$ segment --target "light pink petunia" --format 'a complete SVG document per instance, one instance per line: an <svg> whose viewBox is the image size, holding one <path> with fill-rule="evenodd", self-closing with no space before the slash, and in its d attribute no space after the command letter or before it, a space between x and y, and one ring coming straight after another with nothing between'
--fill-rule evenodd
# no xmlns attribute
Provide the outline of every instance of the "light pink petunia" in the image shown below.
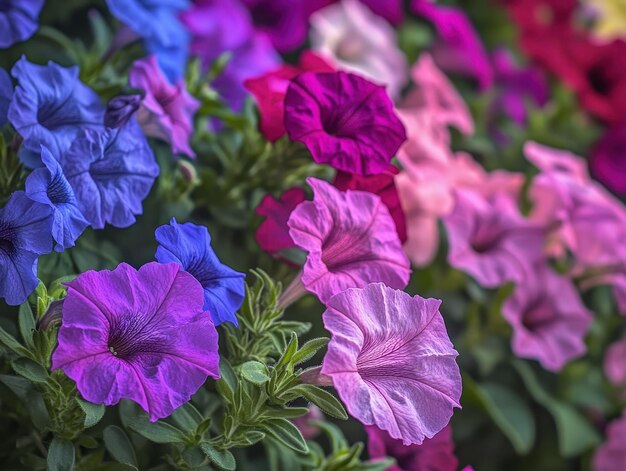
<svg viewBox="0 0 626 471"><path fill-rule="evenodd" d="M316 294L322 302L326 302L334 295L348 288L362 287L372 282L383 282L394 288L405 288L410 276L409 262L403 251L397 234L395 224L387 208L378 196L362 191L339 191L327 182L309 177L308 182L314 192L314 200L301 203L292 213L288 222L291 238L299 248L308 252L307 259L302 272L301 282L306 289Z"/></svg>
<svg viewBox="0 0 626 471"><path fill-rule="evenodd" d="M592 314L583 304L574 285L568 278L555 273L544 263L536 266L532 274L517 285L513 294L504 304L502 310L503 315L513 328L512 350L518 357L537 359L548 371L559 371L571 360L581 356L586 350L584 338L590 327L592 320Z"/></svg>
<svg viewBox="0 0 626 471"><path fill-rule="evenodd" d="M332 334L321 372L330 378L351 415L366 425L375 425L406 445L420 444L427 438L431 438L447 425L455 407L460 407L461 383L460 372L455 360L457 353L449 339L439 308L441 301L413 296L390 288L381 283L372 283L363 288L347 290L331 298L323 315L324 326Z"/></svg>
<svg viewBox="0 0 626 471"><path fill-rule="evenodd" d="M390 97L397 98L407 81L407 65L405 56L398 46L394 28L364 5L356 0L344 0L335 4L330 5L312 15L310 19L312 48L326 57L329 57L338 68L361 75L375 82L386 86Z"/></svg>
<svg viewBox="0 0 626 471"><path fill-rule="evenodd" d="M623 471L626 467L626 414L623 414L621 417L611 422L608 426L606 432L606 442L597 449L593 458L593 467L594 471Z"/></svg>
<svg viewBox="0 0 626 471"><path fill-rule="evenodd" d="M542 173L557 173L571 178L575 181L582 184L589 182L590 178L588 173L586 161L582 158L568 151L551 148L532 141L525 142L523 150L527 159L539 169Z"/></svg>
<svg viewBox="0 0 626 471"><path fill-rule="evenodd" d="M189 144L189 140L193 132L193 117L200 103L188 93L182 80L175 85L171 85L159 67L155 56L150 56L143 59L135 61L129 73L129 84L133 87L142 90L145 95L136 116L146 135L162 139L171 144L172 152L185 154L190 157L196 157Z"/></svg>
<svg viewBox="0 0 626 471"><path fill-rule="evenodd" d="M449 246L448 261L452 266L468 273L484 287L496 287L509 281L523 281L529 274L531 264L542 257L543 231L541 227L526 220L520 215L513 200L507 195L499 193L489 199L474 191L460 188L456 193L456 203L453 211L442 219L447 231Z"/></svg>

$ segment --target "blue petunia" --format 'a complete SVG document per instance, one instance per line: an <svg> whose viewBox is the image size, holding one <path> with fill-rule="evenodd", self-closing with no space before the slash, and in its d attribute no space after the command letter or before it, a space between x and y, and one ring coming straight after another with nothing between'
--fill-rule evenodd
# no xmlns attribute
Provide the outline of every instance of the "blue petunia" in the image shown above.
<svg viewBox="0 0 626 471"><path fill-rule="evenodd" d="M0 49L7 48L18 42L24 41L28 39L34 34L38 27L38 18L45 0L0 0Z"/></svg>
<svg viewBox="0 0 626 471"><path fill-rule="evenodd" d="M9 305L18 305L23 303L38 284L36 273L38 255L50 252L52 247L52 215L50 207L29 199L23 191L15 191L6 205L0 209L0 274L0 298L4 298Z"/></svg>
<svg viewBox="0 0 626 471"><path fill-rule="evenodd" d="M7 72L4 69L0 68L0 127L7 123L7 115L10 101L13 94L13 87L11 79Z"/></svg>
<svg viewBox="0 0 626 471"><path fill-rule="evenodd" d="M41 166L39 156L42 143L55 155L59 155L66 151L82 129L103 129L104 109L97 94L79 80L79 67L64 68L52 62L45 66L30 63L24 56L15 65L11 72L18 82L9 107L8 116L10 122L24 139L25 152L20 155L26 166L32 167Z"/></svg>
<svg viewBox="0 0 626 471"><path fill-rule="evenodd" d="M155 238L159 244L155 256L156 260L162 263L175 262L199 281L204 288L205 310L209 311L216 325L226 322L231 322L237 327L238 323L235 313L242 304L244 297L244 274L236 271L220 262L210 245L211 241L207 228L190 223L178 224L173 217L169 225L164 225L156 229Z"/></svg>
<svg viewBox="0 0 626 471"><path fill-rule="evenodd" d="M74 191L80 209L93 228L100 229L107 223L119 228L128 227L136 221L135 216L142 213L142 201L148 195L159 172L159 168L154 155L141 129L133 117L126 125L117 129L111 129L100 133L84 129L68 150L59 159L64 174Z"/></svg>
<svg viewBox="0 0 626 471"><path fill-rule="evenodd" d="M75 195L60 166L48 149L42 146L41 157L44 167L37 168L30 174L25 183L27 196L34 201L47 205L52 209L53 217L52 235L56 241L55 250L60 252L75 245L75 242L89 224L79 208Z"/></svg>
<svg viewBox="0 0 626 471"><path fill-rule="evenodd" d="M184 75L187 58L189 37L186 29L178 19L178 15L189 7L189 2L185 0L106 0L109 9L114 16L128 26L145 40L146 50L157 57L160 66L170 81L174 83Z"/></svg>

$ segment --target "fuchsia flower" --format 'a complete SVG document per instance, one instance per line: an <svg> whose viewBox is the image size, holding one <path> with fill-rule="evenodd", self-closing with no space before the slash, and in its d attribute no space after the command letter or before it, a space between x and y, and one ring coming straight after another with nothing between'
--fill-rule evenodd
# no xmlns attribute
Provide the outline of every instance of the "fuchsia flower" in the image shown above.
<svg viewBox="0 0 626 471"><path fill-rule="evenodd" d="M389 165L388 169L381 174L368 176L361 176L339 171L336 176L334 182L335 187L342 191L349 190L355 190L366 191L379 196L388 209L395 223L397 232L401 243L406 242L406 221L395 184L395 176L400 172L395 166Z"/></svg>
<svg viewBox="0 0 626 471"><path fill-rule="evenodd" d="M296 248L296 245L289 234L289 228L287 222L293 211L301 202L305 201L305 193L303 189L298 187L294 187L284 192L279 199L274 198L271 194L266 195L256 209L255 214L266 217L257 230L256 235L256 239L261 249L273 256L278 256L282 251L290 249Z"/></svg>
<svg viewBox="0 0 626 471"><path fill-rule="evenodd" d="M503 315L513 328L512 349L518 357L537 359L545 369L552 371L560 371L566 363L584 354L586 350L584 338L590 327L592 320L592 313L585 308L572 282L567 278L553 273L544 263L536 265L532 276L527 277L517 285L514 293L504 304L502 310Z"/></svg>
<svg viewBox="0 0 626 471"><path fill-rule="evenodd" d="M626 395L626 363L623 358L626 358L626 337L623 338L611 344L605 352L604 361L604 372L609 381L615 386L621 389L622 393Z"/></svg>
<svg viewBox="0 0 626 471"><path fill-rule="evenodd" d="M325 303L334 295L348 288L362 287L372 282L381 281L394 288L406 288L410 274L409 262L402 250L394 222L379 196L360 191L341 192L327 182L309 177L308 182L314 192L314 200L300 203L292 213L288 222L291 237L297 247L308 252L301 279L303 286L315 294Z"/></svg>
<svg viewBox="0 0 626 471"><path fill-rule="evenodd" d="M374 425L387 432L392 438L401 440L404 445L421 444L425 438L431 438L448 424L454 407L460 407L461 381L460 372L455 360L457 353L449 340L439 308L441 301L413 296L379 283L372 283L363 288L347 290L331 298L323 315L324 326L332 334L321 372L329 376L351 415L366 425Z"/></svg>
<svg viewBox="0 0 626 471"><path fill-rule="evenodd" d="M204 299L202 286L193 276L182 271L176 263L164 264L152 262L136 270L123 262L113 271L87 271L68 284L68 294L64 301L62 323L58 337L58 345L52 356L52 370L61 369L74 381L82 397L93 403L114 405L124 398L133 400L149 413L151 422L169 416L175 409L186 402L204 383L208 376L219 379L218 335L209 313L203 310Z"/></svg>
<svg viewBox="0 0 626 471"><path fill-rule="evenodd" d="M189 145L189 140L193 131L193 116L200 103L188 93L182 80L176 85L171 85L160 69L155 56L149 56L134 63L129 75L129 84L133 87L143 90L145 95L137 114L137 118L146 135L162 139L171 144L172 152L185 154L190 157L195 157L195 154Z"/></svg>
<svg viewBox="0 0 626 471"><path fill-rule="evenodd" d="M608 425L606 433L606 442L597 449L593 458L593 467L594 471L623 471L626 467L626 448L625 444L626 430L626 414L623 414L621 417L613 421Z"/></svg>
<svg viewBox="0 0 626 471"><path fill-rule="evenodd" d="M626 120L608 129L599 141L595 144L590 157L590 165L594 175L612 191L621 196L626 196L626 158L624 157L626 153Z"/></svg>
<svg viewBox="0 0 626 471"><path fill-rule="evenodd" d="M301 54L298 66L284 65L277 69L260 76L246 80L244 84L256 100L261 117L260 130L266 139L273 142L277 140L286 133L284 122L284 106L285 96L291 80L303 72L331 72L335 69L321 57L310 51L305 51Z"/></svg>
<svg viewBox="0 0 626 471"><path fill-rule="evenodd" d="M472 190L460 189L456 191L456 204L454 210L443 219L448 236L449 246L448 261L452 266L468 273L484 287L496 287L509 281L521 282L529 275L529 265L542 256L543 231L540 227L522 218L510 197L500 192L491 198L487 198Z"/></svg>
<svg viewBox="0 0 626 471"><path fill-rule="evenodd" d="M384 171L406 137L405 130L383 88L355 75L343 72L327 73L314 73L306 72L293 79L289 86L285 100L285 126L291 140L303 142L311 153L314 160L319 163L327 163L339 170L361 175L380 173Z"/></svg>
<svg viewBox="0 0 626 471"><path fill-rule="evenodd" d="M371 459L382 459L386 457L394 457L397 463L386 470L389 471L457 471L458 460L454 455L454 443L452 439L452 428L448 425L430 439L425 439L421 445L403 445L401 441L391 438L388 433L375 426L366 427L368 438L368 450Z"/></svg>

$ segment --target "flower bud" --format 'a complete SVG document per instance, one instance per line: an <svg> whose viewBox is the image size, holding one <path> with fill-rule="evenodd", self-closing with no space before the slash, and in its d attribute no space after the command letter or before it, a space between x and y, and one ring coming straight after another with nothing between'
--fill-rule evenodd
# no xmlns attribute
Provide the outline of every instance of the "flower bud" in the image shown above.
<svg viewBox="0 0 626 471"><path fill-rule="evenodd" d="M122 95L111 99L107 105L104 121L105 126L109 128L119 128L126 124L139 107L142 99L140 95Z"/></svg>

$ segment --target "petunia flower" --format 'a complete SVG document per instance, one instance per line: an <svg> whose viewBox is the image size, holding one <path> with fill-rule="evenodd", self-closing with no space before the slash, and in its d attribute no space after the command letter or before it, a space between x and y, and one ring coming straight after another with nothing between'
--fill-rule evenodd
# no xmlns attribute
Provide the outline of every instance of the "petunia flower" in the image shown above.
<svg viewBox="0 0 626 471"><path fill-rule="evenodd" d="M383 88L355 75L343 72L327 73L314 73L306 72L292 80L285 99L285 125L290 139L304 143L311 153L314 160L319 163L327 163L339 170L361 175L375 174L384 171L406 137L405 130Z"/></svg>
<svg viewBox="0 0 626 471"><path fill-rule="evenodd" d="M578 183L584 184L590 181L586 160L566 150L552 148L532 141L524 143L523 150L525 157L543 173L555 173L570 178Z"/></svg>
<svg viewBox="0 0 626 471"><path fill-rule="evenodd" d="M82 130L87 129L102 130L104 109L97 94L79 80L79 67L64 68L52 62L45 66L32 64L23 56L14 66L11 73L18 82L9 107L8 116L10 122L24 139L24 146L28 152L19 155L28 167L41 166L39 156L41 145L45 145L54 155L60 155L66 151Z"/></svg>
<svg viewBox="0 0 626 471"><path fill-rule="evenodd" d="M159 172L159 167L142 131L133 117L124 127L99 133L88 130L82 132L67 151L60 158L61 167L76 196L79 208L94 229L101 229L107 224L121 228L130 226L136 221L136 215L142 214L142 201L148 195Z"/></svg>
<svg viewBox="0 0 626 471"><path fill-rule="evenodd" d="M405 445L399 440L391 438L388 433L375 426L367 426L366 430L368 438L368 451L371 459L383 459L390 456L396 460L396 464L388 468L387 471L419 471L423 470L434 471L457 471L458 460L454 454L454 443L452 439L452 428L448 425L430 439L425 439L421 445Z"/></svg>
<svg viewBox="0 0 626 471"><path fill-rule="evenodd" d="M4 49L9 47L16 43L24 41L30 38L37 31L39 15L44 4L44 0L2 0L0 7L0 49Z"/></svg>
<svg viewBox="0 0 626 471"><path fill-rule="evenodd" d="M626 196L626 159L623 158L623 150L626 145L626 121L622 121L606 130L603 135L593 146L589 160L590 166L595 178L596 178L614 193L621 197ZM0 123L1 121L1 109L0 111Z"/></svg>
<svg viewBox="0 0 626 471"><path fill-rule="evenodd" d="M306 0L243 0L249 10L256 29L262 33L267 34L275 48L280 52L284 53L289 52L295 49L303 43L306 37L308 29L308 17L305 5Z"/></svg>
<svg viewBox="0 0 626 471"><path fill-rule="evenodd" d="M60 165L48 149L42 146L41 155L43 166L32 171L25 183L27 196L34 201L47 205L51 208L53 216L52 235L56 242L55 249L58 253L73 246L75 242L89 224L80 210L73 190L63 173Z"/></svg>
<svg viewBox="0 0 626 471"><path fill-rule="evenodd" d="M8 120L7 116L9 107L13 93L13 85L10 77L6 71L2 68L0 68L0 127L4 126Z"/></svg>
<svg viewBox="0 0 626 471"><path fill-rule="evenodd" d="M190 157L196 157L188 142L193 132L193 116L201 104L186 91L184 80L180 80L176 85L170 85L160 69L155 56L150 56L143 59L135 61L129 73L129 84L134 88L142 90L145 94L137 112L137 119L146 135L162 139L169 143L174 154L183 153Z"/></svg>
<svg viewBox="0 0 626 471"><path fill-rule="evenodd" d="M297 248L289 233L289 228L287 223L291 214L296 207L306 199L304 190L299 187L294 187L284 192L279 199L274 198L271 194L266 195L255 210L255 214L266 217L258 228L255 236L258 243L262 250L273 256L280 256L283 251Z"/></svg>
<svg viewBox="0 0 626 471"><path fill-rule="evenodd" d="M323 315L324 326L332 334L320 373L329 377L351 415L366 425L375 425L405 445L420 444L427 438L432 438L448 424L455 407L460 407L461 383L460 372L455 360L457 353L449 339L439 308L441 301L413 296L388 287L381 283L372 283L363 288L349 289L331 298Z"/></svg>
<svg viewBox="0 0 626 471"><path fill-rule="evenodd" d="M286 134L284 123L284 106L285 96L291 80L302 72L331 72L335 70L325 59L311 51L304 51L301 55L297 66L285 65L259 76L245 80L244 85L249 92L253 95L258 105L260 116L260 130L265 138L273 142Z"/></svg>
<svg viewBox="0 0 626 471"><path fill-rule="evenodd" d="M159 244L155 256L156 260L162 263L175 262L198 280L204 291L204 310L208 311L216 326L226 321L238 326L236 312L243 302L245 290L244 285L245 274L236 271L220 262L210 244L211 240L207 228L190 223L179 224L173 217L168 225L161 226L155 230L155 238Z"/></svg>
<svg viewBox="0 0 626 471"><path fill-rule="evenodd" d="M500 193L491 198L487 198L472 190L459 188L456 192L456 203L452 212L443 218L448 237L449 246L448 261L452 266L469 274L481 285L489 288L496 287L509 281L517 282L522 281L528 276L530 264L542 257L543 231L541 227L522 218L510 197Z"/></svg>
<svg viewBox="0 0 626 471"><path fill-rule="evenodd" d="M51 209L46 205L33 201L27 197L23 191L16 191L11 196L5 206L0 209L0 270L3 274L0 278L0 296L10 305L18 305L23 303L39 283L36 275L38 255L51 252L52 246L52 218Z"/></svg>
<svg viewBox="0 0 626 471"><path fill-rule="evenodd" d="M621 471L626 469L626 448L624 439L626 436L626 412L622 416L612 421L608 426L606 430L606 441L595 452L592 463L594 471Z"/></svg>
<svg viewBox="0 0 626 471"><path fill-rule="evenodd" d="M620 389L621 395L626 396L626 364L623 360L626 356L626 337L622 337L622 338L612 343L606 350L603 363L604 372L606 377L612 385Z"/></svg>
<svg viewBox="0 0 626 471"><path fill-rule="evenodd" d="M288 222L291 237L297 247L308 252L301 279L304 288L317 295L324 304L334 295L348 288L362 287L372 282L383 282L394 288L406 288L410 274L409 262L402 250L394 222L380 197L366 192L349 190L341 192L325 181L309 177L307 181L314 193L314 200L300 203L292 213Z"/></svg>
<svg viewBox="0 0 626 471"><path fill-rule="evenodd" d="M567 277L557 275L543 263L536 266L533 274L518 283L512 296L506 300L502 308L503 316L513 328L512 349L518 357L537 359L545 369L552 371L559 371L571 360L581 356L586 350L584 338L590 327L592 320L592 313L585 308L574 285Z"/></svg>
<svg viewBox="0 0 626 471"><path fill-rule="evenodd" d="M184 272L175 264L162 264L151 262L137 270L123 262L113 271L87 271L68 284L68 293L63 305L62 323L58 336L58 345L52 356L52 370L60 369L76 383L76 387L84 399L97 404L114 405L122 399L131 399L140 405L149 415L151 421L166 417L183 404L203 385L208 376L219 378L218 335L210 316L203 309L202 287L192 276Z"/></svg>
<svg viewBox="0 0 626 471"><path fill-rule="evenodd" d="M407 81L407 65L405 56L400 50L397 44L396 32L389 24L357 0L344 0L326 7L312 15L310 19L312 48L331 60L338 68L361 75L368 79L386 86L390 97L396 99Z"/></svg>
<svg viewBox="0 0 626 471"><path fill-rule="evenodd" d="M121 127L127 123L139 108L142 98L140 95L121 95L113 98L107 104L104 120L105 126L109 128L117 128Z"/></svg>

